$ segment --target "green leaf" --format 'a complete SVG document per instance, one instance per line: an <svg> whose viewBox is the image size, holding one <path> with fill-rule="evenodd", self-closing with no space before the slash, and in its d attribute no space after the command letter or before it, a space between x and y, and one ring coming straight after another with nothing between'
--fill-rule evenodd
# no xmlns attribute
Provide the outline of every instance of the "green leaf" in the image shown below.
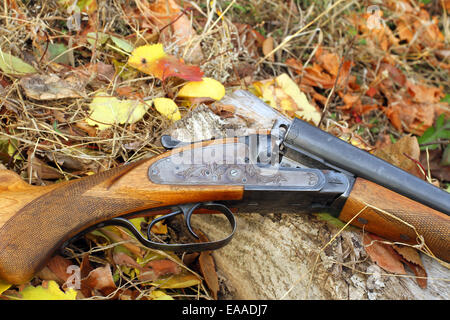
<svg viewBox="0 0 450 320"><path fill-rule="evenodd" d="M446 102L446 103L450 104L450 94L447 93L440 101L442 102Z"/></svg>
<svg viewBox="0 0 450 320"><path fill-rule="evenodd" d="M419 144L424 144L436 141L440 139L450 139L450 120L446 119L444 114L440 114L442 115L436 120L435 126L427 129L421 137L418 137ZM439 147L438 143L433 145L421 146L421 150L425 150L427 148L431 150Z"/></svg>
<svg viewBox="0 0 450 320"><path fill-rule="evenodd" d="M61 43L50 43L48 47L49 56L49 60L53 61L53 62L65 64L70 64L70 59L67 46Z"/></svg>
<svg viewBox="0 0 450 320"><path fill-rule="evenodd" d="M28 64L19 58L13 56L9 54L4 52L0 49L0 68L3 72L7 74L18 75L28 74L32 73L36 73L37 71L34 67Z"/></svg>
<svg viewBox="0 0 450 320"><path fill-rule="evenodd" d="M315 213L317 214L313 214L320 220L325 221L339 228L343 228L345 225L345 223L328 213Z"/></svg>
<svg viewBox="0 0 450 320"><path fill-rule="evenodd" d="M87 42L93 46L96 44L99 46L105 43L111 37L107 34L102 32L91 32L87 34Z"/></svg>
<svg viewBox="0 0 450 320"><path fill-rule="evenodd" d="M122 39L114 36L110 36L111 40L113 41L115 45L124 51L130 53L134 50L134 46L125 40Z"/></svg>

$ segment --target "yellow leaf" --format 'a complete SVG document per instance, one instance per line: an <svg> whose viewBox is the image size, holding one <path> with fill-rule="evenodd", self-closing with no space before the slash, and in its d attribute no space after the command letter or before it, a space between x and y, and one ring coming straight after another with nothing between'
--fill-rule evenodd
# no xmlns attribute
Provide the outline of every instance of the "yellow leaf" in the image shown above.
<svg viewBox="0 0 450 320"><path fill-rule="evenodd" d="M5 291L11 287L11 284L9 284L1 280L0 281L0 295Z"/></svg>
<svg viewBox="0 0 450 320"><path fill-rule="evenodd" d="M22 297L22 300L76 300L77 291L70 289L65 292L61 291L58 285L55 281L52 280L48 282L47 287L39 286L35 287L29 286L23 289L20 293Z"/></svg>
<svg viewBox="0 0 450 320"><path fill-rule="evenodd" d="M201 283L201 280L195 275L190 273L188 274L182 274L184 273L180 274L174 275L166 279L159 279L151 283L154 285L161 287L159 288L167 289L169 288L174 289L185 288L197 285Z"/></svg>
<svg viewBox="0 0 450 320"><path fill-rule="evenodd" d="M144 65L153 63L157 60L166 56L166 54L161 43L156 44L140 46L133 50L129 59L128 62L129 65L145 73ZM145 62L142 60L145 59Z"/></svg>
<svg viewBox="0 0 450 320"><path fill-rule="evenodd" d="M153 102L157 111L161 114L167 117L169 120L176 121L181 119L181 115L179 111L178 107L175 102L171 99L167 98L155 98Z"/></svg>
<svg viewBox="0 0 450 320"><path fill-rule="evenodd" d="M171 55L168 55L164 52L163 45L159 43L160 44L147 45L139 47L133 50L127 63L132 67L137 69L140 71L153 76L163 81L169 77L177 77L191 81L199 81L202 79L203 73L198 66L185 65L183 60Z"/></svg>
<svg viewBox="0 0 450 320"><path fill-rule="evenodd" d="M140 120L144 115L148 109L147 105L136 100L120 100L114 97L108 96L105 94L100 93L95 96L89 107L91 111L90 115L86 120L87 123L92 126L97 126L101 130L108 128L115 124L134 123Z"/></svg>
<svg viewBox="0 0 450 320"><path fill-rule="evenodd" d="M274 89L273 84L274 86L274 81L272 80L268 80L270 81L256 82L252 85L257 89L258 95L259 97L263 99L263 101L270 105L273 108L277 109L277 105L276 100L274 94Z"/></svg>
<svg viewBox="0 0 450 320"><path fill-rule="evenodd" d="M192 81L187 83L183 86L179 92L178 96L188 98L210 98L216 100L222 99L225 94L225 87L221 83L216 80L211 78L203 77L201 81Z"/></svg>
<svg viewBox="0 0 450 320"><path fill-rule="evenodd" d="M275 79L277 85L289 96L293 99L297 106L299 110L295 112L295 115L307 121L313 122L316 126L319 123L321 116L314 106L309 103L307 98L305 94L301 91L297 84L286 74L282 74Z"/></svg>
<svg viewBox="0 0 450 320"><path fill-rule="evenodd" d="M168 225L164 224L164 221L160 221L153 225L153 226L151 230L153 233L158 234L167 234L168 231L167 226ZM160 215L158 215L154 217L157 218L162 216Z"/></svg>
<svg viewBox="0 0 450 320"><path fill-rule="evenodd" d="M150 299L155 300L174 300L171 296L167 295L164 291L160 290L153 290L155 291L151 291L151 292L148 296Z"/></svg>

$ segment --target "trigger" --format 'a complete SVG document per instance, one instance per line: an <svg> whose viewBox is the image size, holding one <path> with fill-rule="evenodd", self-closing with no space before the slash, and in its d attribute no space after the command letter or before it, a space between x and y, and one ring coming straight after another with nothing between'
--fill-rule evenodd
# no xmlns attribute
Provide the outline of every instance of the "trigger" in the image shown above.
<svg viewBox="0 0 450 320"><path fill-rule="evenodd" d="M193 230L191 224L191 218L194 211L200 206L201 206L201 203L197 203L193 204L181 205L179 207L183 212L186 225L190 233L197 239L199 239L199 237Z"/></svg>

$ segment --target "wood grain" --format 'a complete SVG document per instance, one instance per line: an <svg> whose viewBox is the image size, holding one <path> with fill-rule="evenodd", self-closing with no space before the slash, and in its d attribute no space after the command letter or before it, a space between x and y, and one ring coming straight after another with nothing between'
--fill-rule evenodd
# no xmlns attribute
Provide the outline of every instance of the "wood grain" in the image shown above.
<svg viewBox="0 0 450 320"><path fill-rule="evenodd" d="M389 240L412 244L421 244L420 240L417 235L423 236L426 245L432 252L435 256L450 263L450 217L444 214L398 194L376 184L361 178L357 178L354 187L338 218L344 221L350 221L356 214L360 213L351 224L383 237ZM371 205L361 212L360 212L367 204Z"/></svg>
<svg viewBox="0 0 450 320"><path fill-rule="evenodd" d="M243 186L186 186L160 185L152 183L147 176L148 167L155 161L188 148L200 148L211 143L231 142L227 140L217 140L192 145L151 158L82 178L45 187L37 187L28 185L15 174L5 170L0 171L0 203L7 203L0 207L0 278L10 283L19 284L26 282L40 269L63 242L88 227L109 219L139 210L162 207L184 203L243 199Z"/></svg>

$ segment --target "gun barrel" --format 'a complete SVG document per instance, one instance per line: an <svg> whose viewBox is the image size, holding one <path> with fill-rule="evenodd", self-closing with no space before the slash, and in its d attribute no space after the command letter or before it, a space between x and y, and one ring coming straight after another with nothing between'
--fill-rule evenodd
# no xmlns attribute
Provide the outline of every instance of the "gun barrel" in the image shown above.
<svg viewBox="0 0 450 320"><path fill-rule="evenodd" d="M293 121L285 135L283 143L286 147L304 151L314 156L322 159L328 163L360 177L371 181L407 197L444 213L450 216L450 194L443 190L379 158L344 141L306 122L296 118Z"/></svg>

